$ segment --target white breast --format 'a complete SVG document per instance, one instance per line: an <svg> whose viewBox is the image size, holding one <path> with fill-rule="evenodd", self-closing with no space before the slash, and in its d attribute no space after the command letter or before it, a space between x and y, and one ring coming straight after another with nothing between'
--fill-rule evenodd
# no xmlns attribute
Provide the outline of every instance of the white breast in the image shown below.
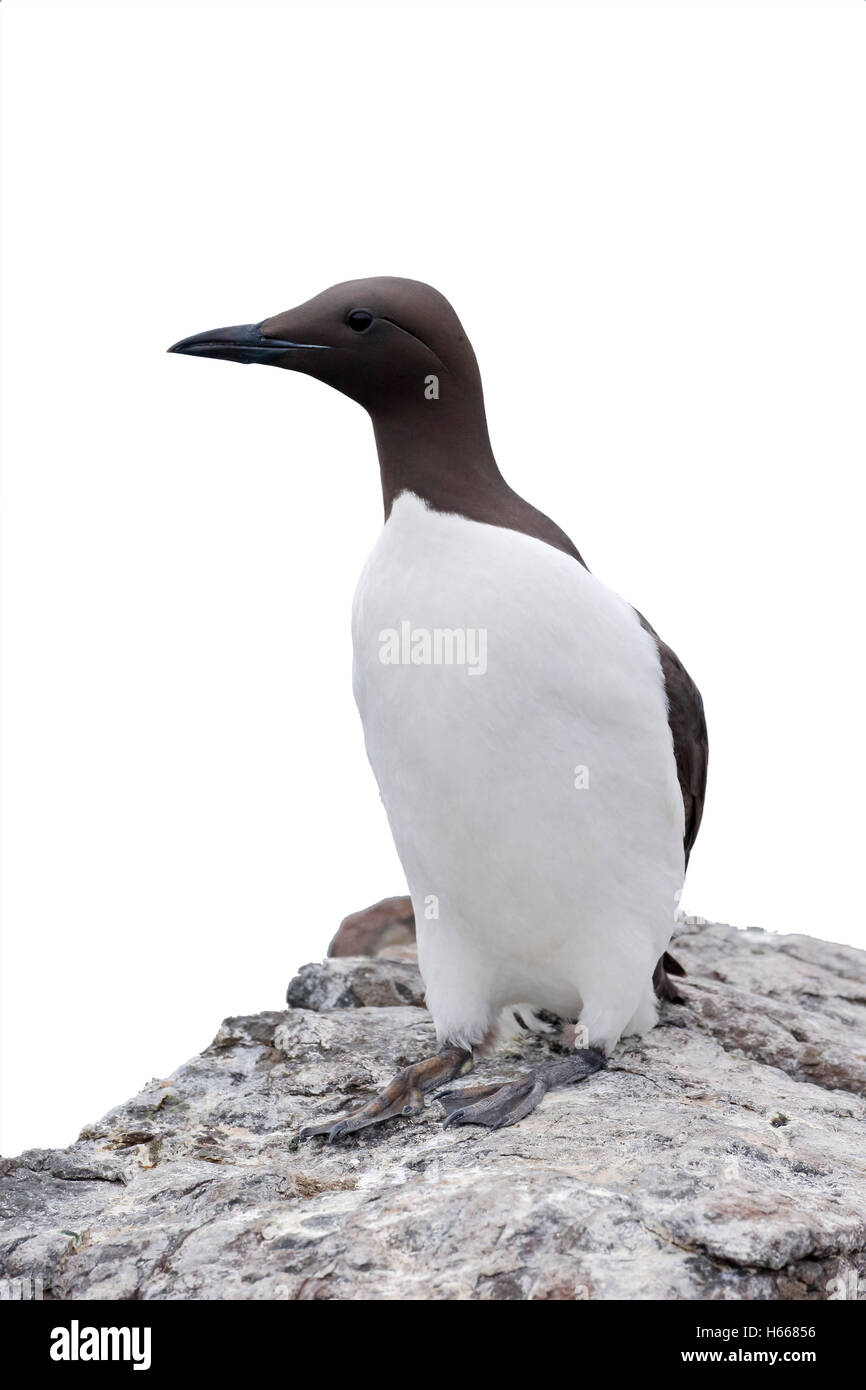
<svg viewBox="0 0 866 1390"><path fill-rule="evenodd" d="M431 511L414 496L400 496L358 583L353 612L354 682L366 743L413 899L427 999L441 1039L473 1045L483 1038L504 1006L524 1002L582 1019L593 1042L611 1045L631 1023L645 1029L655 1019L650 976L669 940L683 874L683 813L657 648L631 608L568 555L523 534ZM448 651L459 660L461 630L467 643L465 664L446 664Z"/></svg>

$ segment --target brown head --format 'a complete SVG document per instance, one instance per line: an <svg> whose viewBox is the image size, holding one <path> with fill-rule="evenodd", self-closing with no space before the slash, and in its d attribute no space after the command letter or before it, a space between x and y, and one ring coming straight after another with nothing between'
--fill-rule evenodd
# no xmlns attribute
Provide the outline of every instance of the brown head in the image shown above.
<svg viewBox="0 0 866 1390"><path fill-rule="evenodd" d="M400 492L412 491L437 509L535 534L576 556L573 545L555 525L513 493L499 473L489 442L480 376L473 349L450 303L437 291L423 282L394 277L376 277L339 283L297 307L256 323L213 330L183 339L168 351L245 363L262 363L309 375L337 389L366 408L374 422L386 515Z"/></svg>
<svg viewBox="0 0 866 1390"><path fill-rule="evenodd" d="M184 339L168 350L189 355L216 357L233 361L265 363L311 375L354 399L372 413L403 408L419 396L423 403L425 378L431 374L449 378L447 395L481 387L473 350L452 307L440 293L422 282L394 277L377 277L339 283L299 306L254 324L223 328Z"/></svg>
<svg viewBox="0 0 866 1390"><path fill-rule="evenodd" d="M305 373L331 386L365 407L372 417L380 447L427 440L434 448L437 440L464 455L474 449L489 452L480 378L474 352L453 309L441 294L423 282L393 277L375 277L336 284L302 305L253 324L217 329L182 339L168 351L245 363L256 362Z"/></svg>

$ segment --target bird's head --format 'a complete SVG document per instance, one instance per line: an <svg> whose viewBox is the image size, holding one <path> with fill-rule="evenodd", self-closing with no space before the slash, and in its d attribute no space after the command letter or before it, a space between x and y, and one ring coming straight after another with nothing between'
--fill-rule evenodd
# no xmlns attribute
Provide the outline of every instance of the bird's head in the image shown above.
<svg viewBox="0 0 866 1390"><path fill-rule="evenodd" d="M216 329L183 339L170 347L169 352L247 363L258 362L304 373L329 385L361 404L373 415L403 413L402 407L423 407L424 401L441 400L447 412L449 394L461 396L481 390L473 350L451 305L439 292L423 282L393 277L373 277L335 285L297 307L255 323Z"/></svg>

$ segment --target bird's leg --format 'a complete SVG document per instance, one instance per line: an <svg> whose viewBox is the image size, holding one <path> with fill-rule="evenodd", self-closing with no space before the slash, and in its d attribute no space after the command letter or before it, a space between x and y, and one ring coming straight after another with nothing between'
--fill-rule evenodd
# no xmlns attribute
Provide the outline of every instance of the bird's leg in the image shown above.
<svg viewBox="0 0 866 1390"><path fill-rule="evenodd" d="M473 1062L471 1051L457 1046L448 1046L434 1056L407 1067L374 1099L345 1116L302 1129L300 1136L301 1140L324 1134L330 1143L346 1135L397 1116L417 1115L423 1108L423 1094L433 1088L456 1079L471 1070Z"/></svg>
<svg viewBox="0 0 866 1390"><path fill-rule="evenodd" d="M435 1097L446 1109L445 1127L454 1124L478 1124L496 1129L517 1123L534 1110L549 1089L580 1081L604 1068L606 1061L605 1052L599 1047L580 1048L567 1057L545 1063L531 1071L525 1078L499 1086L486 1086L444 1092Z"/></svg>

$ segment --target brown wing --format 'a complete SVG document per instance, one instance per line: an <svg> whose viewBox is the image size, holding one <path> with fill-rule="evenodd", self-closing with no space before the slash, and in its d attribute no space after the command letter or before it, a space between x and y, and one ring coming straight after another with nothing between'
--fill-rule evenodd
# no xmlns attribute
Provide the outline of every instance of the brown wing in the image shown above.
<svg viewBox="0 0 866 1390"><path fill-rule="evenodd" d="M686 868L701 823L706 789L708 761L708 736L702 698L695 684L677 656L661 639L657 638L669 707L669 722L673 738L678 777L683 798L685 815L684 844Z"/></svg>
<svg viewBox="0 0 866 1390"><path fill-rule="evenodd" d="M642 615L638 614L642 624L654 637L658 646L668 702L668 717L672 735L678 777L684 804L684 850L686 867L701 823L706 789L708 761L708 736L702 698L694 682L675 653L658 635ZM658 997L677 1003L685 1002L670 979L671 975L685 975L682 966L666 952L657 964L652 980Z"/></svg>
<svg viewBox="0 0 866 1390"><path fill-rule="evenodd" d="M684 847L686 868L701 823L706 789L708 761L708 736L702 698L699 691L680 660L672 650L658 635L641 613L637 612L641 624L657 641L669 708L668 719L672 734L678 777L684 804Z"/></svg>

